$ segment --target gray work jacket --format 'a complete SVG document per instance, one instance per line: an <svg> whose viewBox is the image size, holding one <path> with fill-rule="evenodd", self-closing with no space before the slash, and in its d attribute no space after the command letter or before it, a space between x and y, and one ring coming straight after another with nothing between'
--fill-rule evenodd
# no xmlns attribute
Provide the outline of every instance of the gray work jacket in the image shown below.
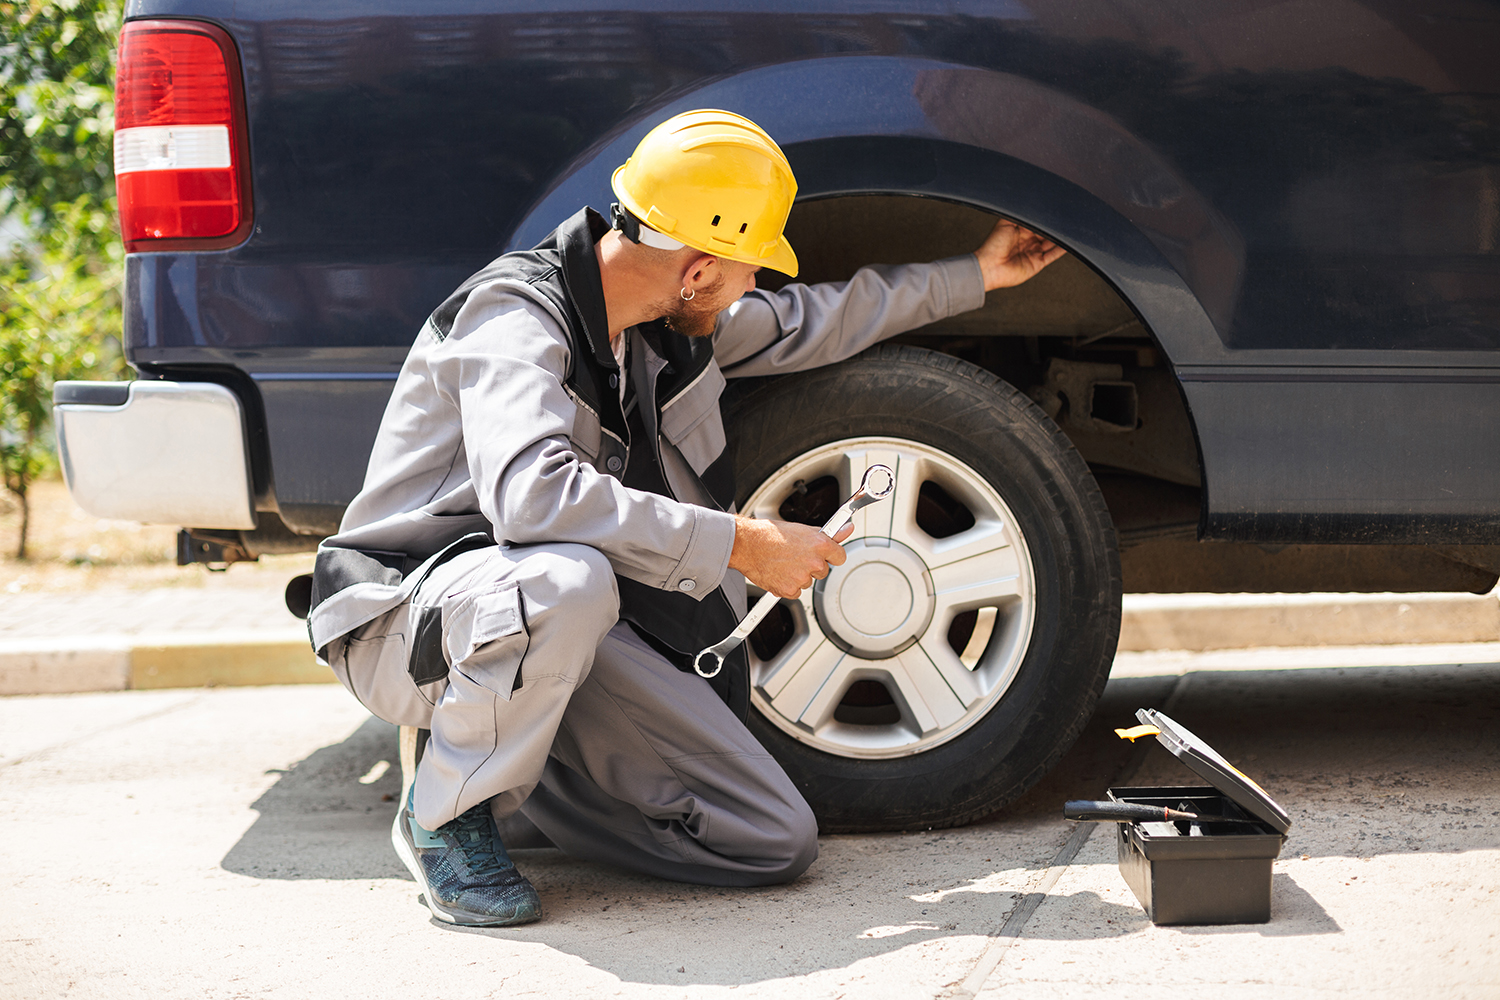
<svg viewBox="0 0 1500 1000"><path fill-rule="evenodd" d="M705 495L700 477L723 455L726 439L718 402L728 377L783 374L841 361L885 338L983 305L985 288L976 257L967 255L928 264L862 268L847 282L752 291L721 314L712 337L713 358L695 379L661 404L657 424L661 470L675 498L625 487L613 465L622 444L568 382L576 360L565 314L529 284L504 278L475 284L442 330L429 318L409 352L382 418L362 489L346 511L339 532L319 548L382 553L390 573L316 596L308 625L313 648L323 653L347 633L400 604L422 576L420 565L460 538L482 531L501 544L567 542L593 546L624 579L701 599L723 585L743 597L743 580L727 567L735 533L733 517ZM640 399L666 365L637 327L629 330L633 374ZM599 216L585 209L558 230L587 224Z"/></svg>

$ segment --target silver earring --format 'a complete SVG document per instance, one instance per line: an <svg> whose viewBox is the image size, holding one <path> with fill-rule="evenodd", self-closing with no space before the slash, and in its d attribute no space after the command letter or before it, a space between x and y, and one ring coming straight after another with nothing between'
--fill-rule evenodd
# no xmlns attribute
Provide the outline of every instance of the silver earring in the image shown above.
<svg viewBox="0 0 1500 1000"><path fill-rule="evenodd" d="M690 301L694 299L696 294L696 290L690 290L685 287L679 290L679 296L684 301Z"/></svg>

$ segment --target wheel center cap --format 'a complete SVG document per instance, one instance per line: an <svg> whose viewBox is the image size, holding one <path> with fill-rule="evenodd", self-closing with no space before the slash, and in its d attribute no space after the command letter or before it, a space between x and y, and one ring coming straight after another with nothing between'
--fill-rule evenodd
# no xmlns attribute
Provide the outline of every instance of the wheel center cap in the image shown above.
<svg viewBox="0 0 1500 1000"><path fill-rule="evenodd" d="M859 539L846 544L847 561L815 586L813 596L814 611L824 632L836 646L871 660L893 656L917 641L930 623L934 610L933 587L925 564L914 551L898 542L884 539Z"/></svg>
<svg viewBox="0 0 1500 1000"><path fill-rule="evenodd" d="M913 604L913 594L904 574L892 564L871 560L845 576L838 591L838 601L845 620L860 632L869 635L883 635L894 631L909 617Z"/></svg>

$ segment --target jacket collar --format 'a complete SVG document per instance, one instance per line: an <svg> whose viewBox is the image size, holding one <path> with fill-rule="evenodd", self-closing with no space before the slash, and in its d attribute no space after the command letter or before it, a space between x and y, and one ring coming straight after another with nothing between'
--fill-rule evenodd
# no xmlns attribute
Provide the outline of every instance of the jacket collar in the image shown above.
<svg viewBox="0 0 1500 1000"><path fill-rule="evenodd" d="M584 333L597 365L614 372L618 367L609 343L607 315L595 245L611 228L599 213L586 206L557 228L555 238L561 257L561 272L565 289L577 312ZM671 330L660 319L641 326L651 349L668 362L667 378L658 383L658 400L665 402L690 383L706 368L713 356L712 338L691 338Z"/></svg>
<svg viewBox="0 0 1500 1000"><path fill-rule="evenodd" d="M609 341L607 315L595 245L611 228L600 214L586 206L557 229L557 240L561 257L561 273L568 296L574 304L596 363L609 370L618 369Z"/></svg>

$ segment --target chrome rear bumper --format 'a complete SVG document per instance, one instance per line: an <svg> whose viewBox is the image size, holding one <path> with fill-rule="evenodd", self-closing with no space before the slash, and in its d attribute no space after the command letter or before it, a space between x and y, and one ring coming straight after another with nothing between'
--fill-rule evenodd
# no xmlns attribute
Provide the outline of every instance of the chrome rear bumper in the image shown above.
<svg viewBox="0 0 1500 1000"><path fill-rule="evenodd" d="M54 390L54 418L61 464L71 496L83 510L100 517L201 528L250 529L256 525L244 414L238 397L219 384L139 380L130 382L58 382Z"/></svg>

